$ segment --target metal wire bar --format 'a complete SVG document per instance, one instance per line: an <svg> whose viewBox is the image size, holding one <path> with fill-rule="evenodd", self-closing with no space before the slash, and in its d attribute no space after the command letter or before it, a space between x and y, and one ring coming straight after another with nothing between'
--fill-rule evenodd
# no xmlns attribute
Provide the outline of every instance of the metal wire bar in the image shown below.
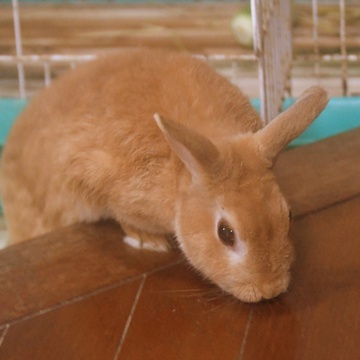
<svg viewBox="0 0 360 360"><path fill-rule="evenodd" d="M268 118L266 102L266 94L265 90L266 78L266 73L264 70L264 65L263 61L264 57L264 45L263 41L264 35L264 29L262 25L263 12L262 1L260 0L251 0L251 11L253 27L254 39L254 52L258 60L259 64L258 75L259 73L259 95L261 103L260 110L261 116L264 121Z"/></svg>
<svg viewBox="0 0 360 360"><path fill-rule="evenodd" d="M5 64L12 64L16 63L29 64L43 64L47 62L50 63L66 63L87 61L95 59L97 56L93 54L77 55L70 55L72 54L67 55L57 54L44 55L40 55L34 54L36 55L15 55L17 56L9 55L0 55L0 63Z"/></svg>
<svg viewBox="0 0 360 360"><path fill-rule="evenodd" d="M281 41L285 44L283 56L283 60L285 64L284 77L284 86L285 86L284 90L287 96L292 96L291 78L292 58L292 28L291 5L291 1L287 2L284 2L284 6L282 7L281 18L288 22L285 26L285 31L282 32L283 38Z"/></svg>
<svg viewBox="0 0 360 360"><path fill-rule="evenodd" d="M340 14L340 43L342 62L341 74L342 90L343 96L347 96L348 94L348 67L347 60L346 37L346 30L345 7L345 0L339 0Z"/></svg>
<svg viewBox="0 0 360 360"><path fill-rule="evenodd" d="M314 54L305 54L303 55L298 55L295 60L304 61L309 61L313 62L316 60L320 62L326 62L341 63L344 59L345 58L347 63L352 62L360 62L360 55L356 54L347 54L344 56L340 54L323 54L316 58Z"/></svg>
<svg viewBox="0 0 360 360"><path fill-rule="evenodd" d="M314 55L314 74L318 83L319 83L320 73L320 58L319 37L319 32L318 15L318 4L317 0L312 0L312 11L313 27L313 31Z"/></svg>
<svg viewBox="0 0 360 360"><path fill-rule="evenodd" d="M51 82L51 71L50 64L49 62L45 62L44 65L44 81L45 87L46 87L50 86Z"/></svg>
<svg viewBox="0 0 360 360"><path fill-rule="evenodd" d="M13 17L14 25L15 36L16 52L17 56L22 56L22 52L21 31L20 26L19 13L18 0L12 0ZM18 76L20 97L25 98L26 96L25 85L25 79L24 66L20 61L17 62Z"/></svg>
<svg viewBox="0 0 360 360"><path fill-rule="evenodd" d="M0 64L7 64L9 65L18 63L27 64L35 64L56 63L69 63L74 68L77 62L81 62L93 60L97 58L98 56L94 54L73 55L54 54L50 54L48 55L5 55L0 55ZM214 54L208 55L196 54L195 57L211 61L225 61L229 60L236 61L254 61L257 59L255 54Z"/></svg>

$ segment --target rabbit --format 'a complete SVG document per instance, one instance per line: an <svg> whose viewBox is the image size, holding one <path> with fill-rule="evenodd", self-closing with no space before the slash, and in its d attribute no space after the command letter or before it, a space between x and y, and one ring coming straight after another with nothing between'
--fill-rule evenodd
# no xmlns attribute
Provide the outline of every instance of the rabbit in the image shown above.
<svg viewBox="0 0 360 360"><path fill-rule="evenodd" d="M14 124L3 152L1 168L1 187L4 211L12 244L47 233L57 228L81 222L90 222L102 219L113 219L121 225L126 235L123 240L129 245L142 250L165 251L169 250L169 239L173 236L190 264L206 278L215 283L225 292L244 302L254 302L275 297L288 289L294 252L289 233L289 206L283 196L271 169L280 151L310 124L326 106L329 95L317 85L304 92L295 104L264 127L258 114L242 91L220 75L204 61L190 55L158 50L138 49L119 52L79 66L56 80L33 99Z"/></svg>

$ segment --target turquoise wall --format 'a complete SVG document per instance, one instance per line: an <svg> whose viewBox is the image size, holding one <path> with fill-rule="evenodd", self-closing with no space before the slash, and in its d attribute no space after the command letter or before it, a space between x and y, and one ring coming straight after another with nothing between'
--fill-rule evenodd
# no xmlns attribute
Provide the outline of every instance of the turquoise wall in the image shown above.
<svg viewBox="0 0 360 360"><path fill-rule="evenodd" d="M360 126L360 97L336 97L331 99L327 107L311 126L290 145L294 146L305 145L319 140ZM27 100L13 99L3 99L0 99L0 147L4 144L12 124L16 117L27 104ZM294 99L287 99L284 103L284 109L288 108L294 101ZM259 99L253 99L252 102L255 108L259 109Z"/></svg>

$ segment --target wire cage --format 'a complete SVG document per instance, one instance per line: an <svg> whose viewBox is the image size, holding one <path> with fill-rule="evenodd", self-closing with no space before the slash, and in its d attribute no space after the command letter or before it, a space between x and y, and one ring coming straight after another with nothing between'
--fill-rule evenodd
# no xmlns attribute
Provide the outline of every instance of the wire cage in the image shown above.
<svg viewBox="0 0 360 360"><path fill-rule="evenodd" d="M358 35L360 16L360 5L357 1L343 0L324 1L318 0L302 0L198 1L166 1L150 2L138 0L132 2L121 0L96 1L78 0L5 0L2 6L0 22L7 25L0 32L5 40L0 50L0 98L8 98L23 99L31 97L41 88L50 84L53 78L69 68L73 68L80 62L95 59L102 51L141 45L169 47L180 51L187 51L208 61L233 82L241 87L246 87L245 91L255 99L254 104L260 103L261 115L265 123L271 121L283 108L284 100L296 96L308 86L318 83L326 87L332 96L346 97L360 94L360 40ZM244 8L251 6L250 30L253 35L253 43L236 42L236 28L231 29L230 25ZM71 28L74 24L86 34L77 42L72 40ZM57 32L68 39L67 45L60 49L49 42L57 42ZM346 127L359 125L357 117L352 115ZM91 36L104 46L87 46ZM96 28L81 17L96 17ZM12 118L3 126L6 133L11 125ZM21 108L24 103L19 100L14 104ZM359 108L355 101L355 108L350 115ZM194 38L198 40L199 46L195 46ZM35 32L32 25L41 30ZM247 31L242 24L241 32ZM10 27L14 36L9 36ZM97 31L103 37L96 37ZM343 105L348 107L352 102Z"/></svg>
<svg viewBox="0 0 360 360"><path fill-rule="evenodd" d="M261 109L263 120L268 123L281 111L284 97L291 96L294 85L298 86L301 81L301 77L310 78L314 83L325 85L332 95L340 95L344 97L351 95L357 95L359 91L359 57L360 43L357 34L360 17L360 5L344 0L328 2L315 0L307 3L311 6L310 21L305 17L301 19L295 2L284 0L251 0L254 29L254 50L259 62L259 70ZM312 33L309 42L299 43L300 35L293 40L291 34L299 21L308 25L306 30ZM295 64L303 64L301 76L295 69ZM349 109L350 113L359 109L359 105L355 104L356 109ZM355 116L355 125L359 125L359 118ZM298 70L302 66L296 66ZM346 25L347 19L350 24ZM296 75L300 77L296 80ZM309 65L313 67L309 69Z"/></svg>

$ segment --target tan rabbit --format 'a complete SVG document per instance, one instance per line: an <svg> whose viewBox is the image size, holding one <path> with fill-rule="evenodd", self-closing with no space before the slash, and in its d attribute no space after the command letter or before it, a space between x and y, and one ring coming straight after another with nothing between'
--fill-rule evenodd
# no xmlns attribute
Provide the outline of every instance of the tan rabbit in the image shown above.
<svg viewBox="0 0 360 360"><path fill-rule="evenodd" d="M241 91L215 72L204 62L189 56L159 51L140 50L121 53L86 64L60 78L35 98L15 123L3 152L2 167L2 196L12 244L74 223L111 217L120 223L127 235L125 241L133 246L157 250L167 249L167 239L175 233L180 247L191 264L225 291L244 301L253 302L274 297L288 288L289 271L293 258L293 250L289 236L289 208L281 193L271 168L278 153L313 121L328 103L328 96L320 87L314 87L305 92L293 106L264 128L257 113Z"/></svg>

